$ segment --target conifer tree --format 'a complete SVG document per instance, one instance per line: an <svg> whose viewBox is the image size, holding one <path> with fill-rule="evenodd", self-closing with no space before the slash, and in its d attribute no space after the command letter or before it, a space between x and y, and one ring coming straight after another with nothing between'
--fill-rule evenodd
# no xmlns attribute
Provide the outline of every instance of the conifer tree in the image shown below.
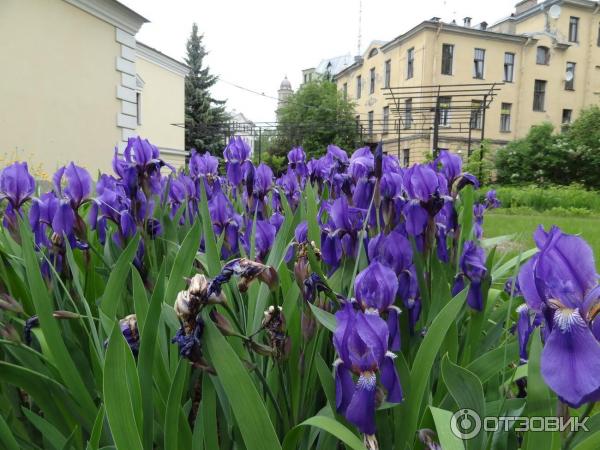
<svg viewBox="0 0 600 450"><path fill-rule="evenodd" d="M198 26L194 22L191 34L186 46L187 50L186 64L190 67L185 82L185 144L188 151L192 148L196 148L198 152L210 151L217 154L222 150L223 142L223 125L229 118L225 110L225 101L216 100L210 93L210 88L216 84L218 77L210 73L209 67L204 65L204 58L207 53L202 43L203 35L198 35Z"/></svg>

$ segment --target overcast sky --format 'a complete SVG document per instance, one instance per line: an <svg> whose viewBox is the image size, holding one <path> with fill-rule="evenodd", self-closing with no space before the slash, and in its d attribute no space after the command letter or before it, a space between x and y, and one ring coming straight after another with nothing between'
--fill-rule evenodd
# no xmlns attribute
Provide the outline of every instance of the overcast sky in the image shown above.
<svg viewBox="0 0 600 450"><path fill-rule="evenodd" d="M215 97L227 100L227 107L242 112L254 122L274 120L275 100L247 92L228 83L234 84L275 97L281 81L287 75L295 90L300 84L302 69L316 66L321 59L350 53L355 56L358 47L359 0L223 0L217 1L195 0L119 0L151 21L136 35L139 40L181 61L185 56L185 44L194 21L198 24L200 32L204 34L204 44L209 53L206 59L213 73L222 79L213 89ZM389 40L427 19L437 16L448 22L455 18L460 24L464 16L471 16L474 24L486 21L491 24L513 12L516 0L362 0L362 51L374 39Z"/></svg>

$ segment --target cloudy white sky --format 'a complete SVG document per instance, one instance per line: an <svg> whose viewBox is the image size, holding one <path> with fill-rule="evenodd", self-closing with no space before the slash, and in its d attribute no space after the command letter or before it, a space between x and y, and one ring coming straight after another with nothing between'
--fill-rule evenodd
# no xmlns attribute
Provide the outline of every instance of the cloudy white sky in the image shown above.
<svg viewBox="0 0 600 450"><path fill-rule="evenodd" d="M321 59L334 56L357 52L359 0L150 0L119 0L151 21L142 27L137 37L141 41L177 59L185 58L185 44L194 21L198 24L200 32L204 33L204 44L209 53L207 61L213 73L222 79L214 88L215 97L227 100L227 107L242 112L254 122L274 120L275 100L250 93L235 87L231 83L275 97L281 80L287 75L295 90L301 81L301 69L316 66ZM447 22L455 18L460 24L464 16L471 16L474 24L484 21L492 23L511 13L517 0L362 0L362 51L374 39L389 40L423 21L437 15Z"/></svg>

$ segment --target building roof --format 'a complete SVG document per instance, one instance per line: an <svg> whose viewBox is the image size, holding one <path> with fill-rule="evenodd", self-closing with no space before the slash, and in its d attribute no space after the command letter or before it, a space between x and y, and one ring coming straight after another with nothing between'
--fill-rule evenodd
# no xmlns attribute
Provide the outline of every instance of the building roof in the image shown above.
<svg viewBox="0 0 600 450"><path fill-rule="evenodd" d="M321 60L315 69L315 73L322 74L328 73L327 72L333 76L343 70L354 62L354 58L349 54L338 56L335 57Z"/></svg>
<svg viewBox="0 0 600 450"><path fill-rule="evenodd" d="M292 87L290 82L287 77L288 76L285 76L280 85L280 90L292 90Z"/></svg>
<svg viewBox="0 0 600 450"><path fill-rule="evenodd" d="M533 7L524 11L519 14L512 14L509 16L501 19L492 25L493 28L505 22L519 22L527 18L547 10L554 5L560 5L564 4L572 6L576 6L591 9L598 7L598 2L589 0L547 0L533 6Z"/></svg>
<svg viewBox="0 0 600 450"><path fill-rule="evenodd" d="M408 31L387 42L383 41L373 41L368 48L377 43L381 45L380 49L385 53L422 31L427 30L441 30L447 32L469 35L480 38L487 39L503 40L520 43L526 42L527 38L524 36L497 32L489 29L485 29L461 26L453 23L447 23L439 21L428 20L422 22ZM337 77L350 70L360 67L363 63L363 57L356 58L354 63L336 74Z"/></svg>
<svg viewBox="0 0 600 450"><path fill-rule="evenodd" d="M68 3L88 13L129 33L135 35L144 23L150 21L135 11L116 0L63 0Z"/></svg>
<svg viewBox="0 0 600 450"><path fill-rule="evenodd" d="M163 53L158 50L147 45L139 41L136 41L136 54L141 57L146 59L166 69L176 73L182 76L186 76L189 72L189 68L186 64Z"/></svg>

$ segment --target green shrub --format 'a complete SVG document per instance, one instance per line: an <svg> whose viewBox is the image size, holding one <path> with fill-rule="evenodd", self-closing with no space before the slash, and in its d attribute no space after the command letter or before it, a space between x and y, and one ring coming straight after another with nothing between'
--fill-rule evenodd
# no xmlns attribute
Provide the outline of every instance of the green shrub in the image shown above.
<svg viewBox="0 0 600 450"><path fill-rule="evenodd" d="M569 185L575 182L590 188L600 188L600 171L597 170L600 165L600 108L595 106L581 112L578 118L563 132L555 135L553 126L549 123L533 126L525 138L516 140L497 151L495 161L498 182L502 184L518 184L535 183L539 185Z"/></svg>
<svg viewBox="0 0 600 450"><path fill-rule="evenodd" d="M555 211L563 213L568 210L574 215L583 215L585 210L591 213L600 213L600 192L587 190L579 185L573 185L569 186L549 186L545 187L533 186L499 186L489 188L495 190L498 197L502 204L502 208L512 208L510 209L525 207L537 211L546 211L554 209ZM482 197L488 189L487 189L481 193Z"/></svg>

